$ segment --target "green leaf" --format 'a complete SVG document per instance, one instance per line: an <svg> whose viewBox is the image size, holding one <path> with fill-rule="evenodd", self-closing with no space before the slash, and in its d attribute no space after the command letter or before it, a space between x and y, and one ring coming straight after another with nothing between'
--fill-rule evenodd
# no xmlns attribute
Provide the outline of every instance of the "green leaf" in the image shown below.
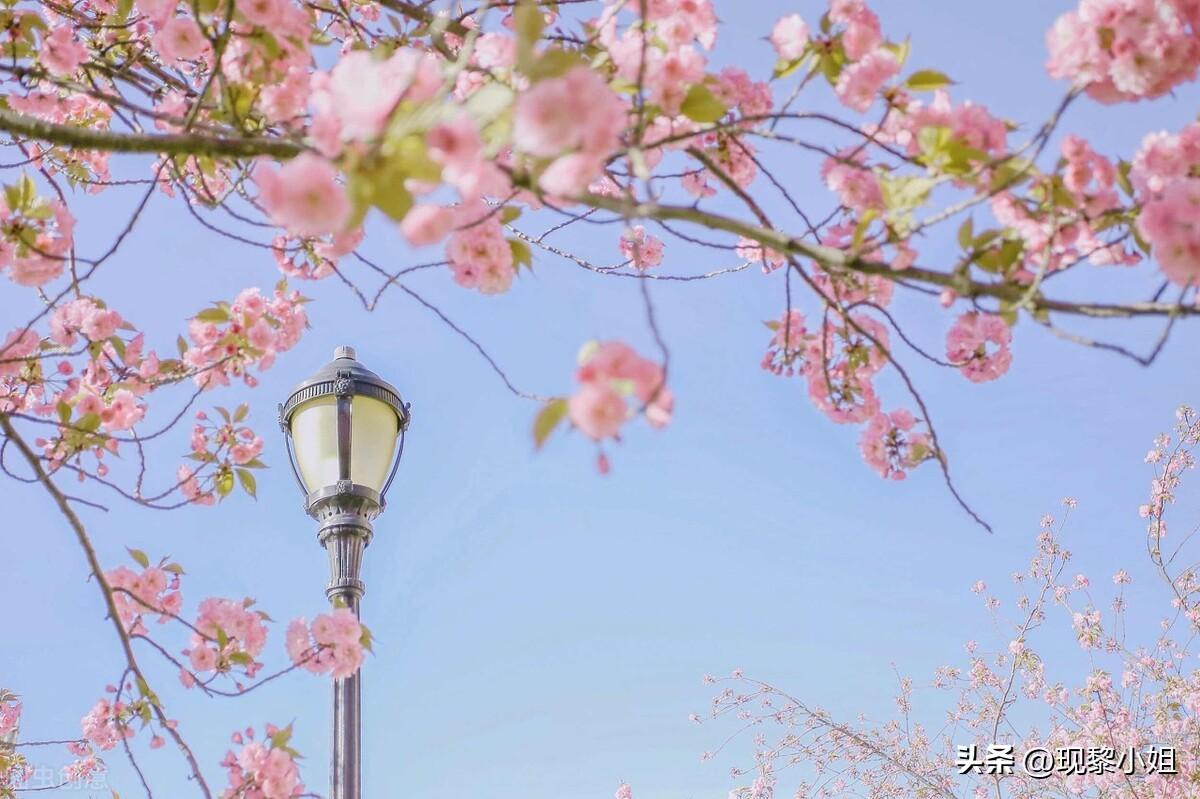
<svg viewBox="0 0 1200 799"><path fill-rule="evenodd" d="M1130 162L1122 160L1118 161L1117 176L1117 181L1122 190L1131 197L1135 194L1129 176L1132 166Z"/></svg>
<svg viewBox="0 0 1200 799"><path fill-rule="evenodd" d="M960 227L958 231L957 238L959 244L965 250L970 249L973 239L973 219L968 217Z"/></svg>
<svg viewBox="0 0 1200 799"><path fill-rule="evenodd" d="M533 428L533 433L535 449L540 449L553 431L566 416L568 409L568 402L562 398L556 398L547 402L535 417Z"/></svg>
<svg viewBox="0 0 1200 799"><path fill-rule="evenodd" d="M469 113L482 125L492 121L508 110L512 105L514 94L513 90L499 83L491 82L476 90L466 102L466 107Z"/></svg>
<svg viewBox="0 0 1200 799"><path fill-rule="evenodd" d="M883 46L895 56L897 63L903 66L906 62L911 52L911 40L907 38L899 43L887 43Z"/></svg>
<svg viewBox="0 0 1200 799"><path fill-rule="evenodd" d="M277 730L270 738L272 746L280 748L286 747L290 740L293 732L291 723L287 727Z"/></svg>
<svg viewBox="0 0 1200 799"><path fill-rule="evenodd" d="M950 85L954 82L945 74L936 70L920 70L910 75L904 85L911 90L920 92L927 91L933 91Z"/></svg>
<svg viewBox="0 0 1200 799"><path fill-rule="evenodd" d="M539 57L527 64L523 71L532 81L537 81L561 76L574 67L584 63L577 53L557 48L553 48L546 51Z"/></svg>
<svg viewBox="0 0 1200 799"><path fill-rule="evenodd" d="M542 12L536 3L525 0L520 0L513 14L514 20L514 28L517 38L517 66L523 73L532 68L534 61L534 53L536 44L541 37L545 20Z"/></svg>
<svg viewBox="0 0 1200 799"><path fill-rule="evenodd" d="M511 251L515 269L519 269L523 265L531 269L532 267L532 252L530 248L524 241L517 239L508 239L509 246Z"/></svg>
<svg viewBox="0 0 1200 799"><path fill-rule="evenodd" d="M238 423L242 421L247 417L249 410L248 404L243 403L235 409L233 417L233 422Z"/></svg>
<svg viewBox="0 0 1200 799"><path fill-rule="evenodd" d="M252 497L256 497L256 480L252 472L246 469L238 468L236 472L238 480L245 492Z"/></svg>
<svg viewBox="0 0 1200 799"><path fill-rule="evenodd" d="M695 84L688 91L681 106L681 112L691 120L701 123L711 123L720 120L727 111L726 106L720 102L708 87L703 84Z"/></svg>
<svg viewBox="0 0 1200 799"><path fill-rule="evenodd" d="M521 215L522 211L520 208L512 206L505 206L500 213L500 220L502 224L507 225L517 220Z"/></svg>
<svg viewBox="0 0 1200 799"><path fill-rule="evenodd" d="M127 548L127 552L138 564L144 568L148 568L150 564L149 559L145 552L138 549Z"/></svg>
<svg viewBox="0 0 1200 799"><path fill-rule="evenodd" d="M195 319L202 322L221 323L229 321L229 314L224 308L218 307L214 307L205 309L196 314Z"/></svg>
<svg viewBox="0 0 1200 799"><path fill-rule="evenodd" d="M904 212L913 210L923 204L927 199L934 185L934 180L928 177L920 176L908 176L896 177L884 176L881 181L881 187L886 208L891 212Z"/></svg>
<svg viewBox="0 0 1200 799"><path fill-rule="evenodd" d="M582 345L577 355L577 364L581 366L591 359L599 349L599 342L596 340L589 340Z"/></svg>
<svg viewBox="0 0 1200 799"><path fill-rule="evenodd" d="M819 62L819 67L827 81L832 86L836 85L844 66L844 55L839 52L835 52L822 55Z"/></svg>
<svg viewBox="0 0 1200 799"><path fill-rule="evenodd" d="M809 61L809 55L807 46L803 55L790 61L778 60L774 68L773 79L779 79L786 78L797 71Z"/></svg>

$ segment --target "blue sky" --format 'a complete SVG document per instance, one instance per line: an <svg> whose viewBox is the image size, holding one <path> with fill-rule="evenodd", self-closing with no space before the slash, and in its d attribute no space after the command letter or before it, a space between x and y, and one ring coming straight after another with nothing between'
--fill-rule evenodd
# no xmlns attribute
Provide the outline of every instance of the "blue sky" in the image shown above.
<svg viewBox="0 0 1200 799"><path fill-rule="evenodd" d="M880 481L858 458L856 430L833 425L811 407L801 382L771 377L757 367L768 336L760 321L780 313L781 281L749 271L717 281L651 286L671 355L677 415L667 431L634 430L612 454L613 474L597 477L591 448L577 435L560 436L535 455L528 433L535 406L510 395L475 352L425 309L394 292L369 316L337 282L304 285L314 329L250 391L226 391L215 403L253 402L252 421L267 440L258 498L165 514L121 505L82 514L107 565L124 562L126 545L183 562L187 606L208 595L252 596L278 620L320 612L327 566L286 465L272 410L292 386L346 342L413 402L414 421L405 458L366 561L364 615L378 642L365 670L366 794L507 799L609 796L622 779L654 799L724 796L733 759L698 762L731 728L687 722L711 697L700 676L740 668L840 713L888 716L897 670L923 680L936 664L958 659L965 638L989 639L989 622L968 587L979 577L997 585L1026 562L1039 517L1068 493L1082 502L1068 537L1082 570L1102 579L1124 565L1135 575L1134 604L1155 609L1136 510L1150 477L1140 458L1179 402L1196 401L1192 327L1183 324L1153 369L1064 343L1023 321L1017 328L1013 369L1001 382L979 386L914 362L960 488L997 531L989 536L968 522L930 465L900 484ZM25 696L25 738L66 737L121 669L120 655L72 535L42 492L5 480L0 495L8 516L0 577L0 607L7 608L0 684ZM443 269L418 273L408 283L472 332L523 389L549 395L569 391L576 349L590 337L621 337L652 351L635 282L597 276L539 254L535 272L499 298L459 290ZM1030 130L1055 106L1064 88L1044 76L1044 31L1068 3L877 2L886 33L914 40L910 68L938 67L958 81L954 96L975 98ZM279 278L269 255L217 238L160 196L120 255L96 279L94 289L168 350L183 320L206 303ZM178 690L170 668L151 668L214 783L233 728L294 720L308 784L325 791L329 685L324 679L298 674L239 700L210 700ZM1080 102L1061 130L1082 133L1102 152L1129 154L1147 130L1177 129L1195 117L1197 93L1191 88L1161 103L1112 107ZM721 2L718 59L765 75L773 58L762 40L776 16L795 10L815 22L818 2ZM83 249L99 250L134 195L106 195L77 204ZM924 303L902 298L896 304L913 337L939 350L948 319ZM811 208L831 202L808 162L778 162L790 185ZM609 263L616 258L615 230L575 229L561 240ZM689 274L729 263L670 241L663 271ZM381 228L367 249L390 267L423 259ZM168 748L144 755L148 770L165 785L183 785L181 761ZM5 321L26 318L31 298L6 285L0 293ZM138 794L121 757L112 752L110 784L127 796ZM187 447L183 430L158 453L171 468ZM1128 324L1111 334L1145 346L1152 329ZM921 260L938 266L953 250L935 237ZM899 384L883 382L886 406L904 402ZM267 650L281 663L282 628Z"/></svg>

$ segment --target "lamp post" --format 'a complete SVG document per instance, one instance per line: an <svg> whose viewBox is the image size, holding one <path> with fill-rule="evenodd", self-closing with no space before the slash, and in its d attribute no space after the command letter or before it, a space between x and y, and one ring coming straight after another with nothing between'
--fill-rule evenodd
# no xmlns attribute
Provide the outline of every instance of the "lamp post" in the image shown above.
<svg viewBox="0 0 1200 799"><path fill-rule="evenodd" d="M341 346L335 350L333 360L297 386L279 409L279 422L285 436L291 466L305 498L305 511L319 523L318 540L329 554L331 578L325 593L333 605L346 605L357 617L365 587L359 575L364 551L372 537L372 521L384 510L386 492L396 474L410 417L409 406L394 387L357 361L353 347ZM334 682L330 799L361 799L361 687L358 673Z"/></svg>

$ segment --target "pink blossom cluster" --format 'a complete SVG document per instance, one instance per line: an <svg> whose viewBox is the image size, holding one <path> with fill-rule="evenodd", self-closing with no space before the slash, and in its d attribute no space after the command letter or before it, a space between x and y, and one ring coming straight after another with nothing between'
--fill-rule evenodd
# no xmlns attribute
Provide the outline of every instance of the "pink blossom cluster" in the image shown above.
<svg viewBox="0 0 1200 799"><path fill-rule="evenodd" d="M779 320L770 320L765 323L768 328L773 331L773 336L761 363L762 368L778 376L794 376L798 371L802 372L807 368L805 359L809 352L809 337L803 314L798 309L791 309Z"/></svg>
<svg viewBox="0 0 1200 799"><path fill-rule="evenodd" d="M180 490L186 500L195 505L211 505L233 491L235 474L239 474L239 481L247 493L254 494L253 476L248 476L248 470L263 468L264 463L257 458L263 451L263 439L250 428L240 423L251 408L242 403L233 413L223 408L216 408L221 421L210 420L204 410L196 410L196 422L192 427L190 458L200 463L196 470L183 463L176 472Z"/></svg>
<svg viewBox="0 0 1200 799"><path fill-rule="evenodd" d="M879 321L865 315L855 313L842 320L829 319L809 340L805 374L810 400L835 423L861 423L873 417L879 410L879 401L873 386L873 377L887 364L888 331Z"/></svg>
<svg viewBox="0 0 1200 799"><path fill-rule="evenodd" d="M65 270L73 243L74 218L61 200L45 201L39 198L31 200L21 208L12 208L0 198L0 271L6 271L9 278L19 285L38 288L60 276Z"/></svg>
<svg viewBox="0 0 1200 799"><path fill-rule="evenodd" d="M95 775L104 771L105 767L103 761L95 755L90 755L71 762L62 768L62 781L66 783L77 783L91 780Z"/></svg>
<svg viewBox="0 0 1200 799"><path fill-rule="evenodd" d="M1118 238L1106 241L1101 232L1112 224L1107 215L1122 211L1117 189L1117 170L1110 160L1099 154L1081 137L1071 134L1063 139L1061 190L1054 188L1058 185L1051 176L1036 176L1028 199L1007 191L997 193L991 200L991 210L996 219L1017 236L1023 245L1022 257L1011 275L1014 280L1030 284L1038 274L1065 269L1085 260L1096 265L1135 265L1142 257ZM1065 193L1068 197L1060 202L1060 193Z"/></svg>
<svg viewBox="0 0 1200 799"><path fill-rule="evenodd" d="M868 110L887 82L900 73L901 66L895 55L887 49L876 48L845 68L842 72L835 87L835 93L840 102L850 108L861 113Z"/></svg>
<svg viewBox="0 0 1200 799"><path fill-rule="evenodd" d="M886 364L887 330L877 321L862 314L853 314L846 320L828 320L815 332L807 329L803 315L793 308L779 320L766 323L774 334L761 364L764 369L781 376L802 375L807 379L809 397L819 409L837 423L861 423L873 417L880 409L872 383L873 376Z"/></svg>
<svg viewBox="0 0 1200 799"><path fill-rule="evenodd" d="M898 480L905 479L907 471L935 454L929 434L913 430L917 421L911 412L902 409L887 413L877 413L864 426L860 442L860 450L866 463L883 477Z"/></svg>
<svg viewBox="0 0 1200 799"><path fill-rule="evenodd" d="M960 315L947 335L946 350L948 359L972 382L985 382L996 379L1006 373L1011 364L1011 329L999 316L973 311Z"/></svg>
<svg viewBox="0 0 1200 799"><path fill-rule="evenodd" d="M107 308L94 298L82 297L58 306L51 316L49 326L51 341L64 347L73 347L81 334L87 342L103 342L113 337L125 321L117 311Z"/></svg>
<svg viewBox="0 0 1200 799"><path fill-rule="evenodd" d="M750 186L758 175L758 169L755 159L756 150L746 138L736 135L728 130L722 130L699 136L699 146L707 157L712 160L724 175L740 188L744 189ZM690 183L683 181L684 189L698 196L704 196L710 192L708 188L708 170L704 170ZM723 182L715 176L710 177L715 182Z"/></svg>
<svg viewBox="0 0 1200 799"><path fill-rule="evenodd" d="M911 412L903 409L883 414L873 386L873 376L887 364L888 331L879 321L854 312L845 320L830 319L823 322L819 331L809 331L802 312L792 308L779 319L766 322L773 336L761 362L762 368L780 376L800 375L806 378L809 395L816 407L837 423L865 423L860 438L860 450L867 463L883 477L900 480L913 468L936 454L929 434L915 429L918 421ZM873 283L879 278L856 276L857 284L840 276L818 275L820 291L845 306L874 301L881 307L891 299L890 282Z"/></svg>
<svg viewBox="0 0 1200 799"><path fill-rule="evenodd" d="M123 720L128 708L122 702L112 702L101 698L81 720L81 728L83 736L87 743L99 750L106 751L115 747L121 740L133 737L134 732Z"/></svg>
<svg viewBox="0 0 1200 799"><path fill-rule="evenodd" d="M262 372L271 367L277 354L294 346L308 325L307 315L303 307L305 300L296 290L288 291L286 285L281 283L271 296L265 296L258 288L248 288L239 293L232 304L220 303L213 309L202 312L192 319L188 327L188 336L192 343L182 355L183 363L192 370L195 383L205 389L228 385L231 377L240 377L251 387L258 381L248 371L254 365Z"/></svg>
<svg viewBox="0 0 1200 799"><path fill-rule="evenodd" d="M784 266L786 262L785 256L781 253L768 247L764 247L761 243L745 237L740 237L735 247L735 253L740 259L753 263L760 263L764 273L769 273Z"/></svg>
<svg viewBox="0 0 1200 799"><path fill-rule="evenodd" d="M663 258L663 241L646 232L644 226L636 225L625 230L619 241L619 248L624 258L638 270L645 270L660 265Z"/></svg>
<svg viewBox="0 0 1200 799"><path fill-rule="evenodd" d="M1200 206L1200 179L1196 175L1200 162L1200 124L1192 123L1177 134L1162 132L1146 135L1133 161L1129 176L1142 206L1137 222L1137 229L1152 246L1155 258L1168 278L1180 286L1194 283L1200 274L1200 217L1196 214Z"/></svg>
<svg viewBox="0 0 1200 799"><path fill-rule="evenodd" d="M653 24L654 30L668 45L677 46L689 45L694 41L707 50L712 48L716 42L718 18L710 0L648 0L646 7L647 21ZM640 13L640 5L635 5L631 10Z"/></svg>
<svg viewBox="0 0 1200 799"><path fill-rule="evenodd" d="M809 41L809 27L803 18L798 14L790 14L779 18L772 28L769 39L779 58L785 62L791 62L800 58L806 51Z"/></svg>
<svg viewBox="0 0 1200 799"><path fill-rule="evenodd" d="M201 411L196 414L197 423L193 426L190 443L193 455L199 456L198 460L207 461L217 459L220 452L227 450L230 462L238 466L253 465L263 450L264 442L250 427L238 424L234 417L227 413L223 414L223 421L219 423L210 421L207 413ZM239 412L244 414L248 406L240 406Z"/></svg>
<svg viewBox="0 0 1200 799"><path fill-rule="evenodd" d="M315 674L329 674L336 679L348 677L357 672L364 659L364 642L369 641L369 635L352 610L343 607L317 616L309 626L303 618L295 619L289 624L286 635L286 649L293 663Z"/></svg>
<svg viewBox="0 0 1200 799"><path fill-rule="evenodd" d="M898 100L898 107L884 122L880 135L885 141L893 142L912 156L921 154L921 131L933 128L944 128L948 130L952 141L989 156L999 157L1008 151L1007 137L1010 129L1005 121L996 117L983 105L970 101L955 104L947 91L940 89L935 92L931 102L906 97Z"/></svg>
<svg viewBox="0 0 1200 799"><path fill-rule="evenodd" d="M1085 217L1093 219L1120 206L1116 187L1117 177L1116 168L1109 159L1097 153L1086 140L1076 135L1068 135L1062 142L1062 154L1065 162L1063 174L1063 185L1071 194Z"/></svg>
<svg viewBox="0 0 1200 799"><path fill-rule="evenodd" d="M332 157L340 152L344 142L370 141L382 134L388 121L401 104L417 105L431 100L441 87L443 79L438 56L412 48L399 48L385 59L365 50L355 50L343 54L331 72L319 72L313 75L310 101L314 111L310 133L325 156Z"/></svg>
<svg viewBox="0 0 1200 799"><path fill-rule="evenodd" d="M860 215L869 210L883 211L884 206L882 190L878 178L873 171L864 166L866 159L861 148L846 148L833 157L825 158L821 168L821 176L828 188L837 194L843 205Z"/></svg>
<svg viewBox="0 0 1200 799"><path fill-rule="evenodd" d="M518 151L540 159L552 159L540 174L538 181L543 191L559 197L570 197L582 191L601 174L604 161L617 147L626 122L625 104L599 74L583 66L572 69L560 78L546 79L535 84L518 97L514 110L512 141Z"/></svg>
<svg viewBox="0 0 1200 799"><path fill-rule="evenodd" d="M505 236L500 222L493 213L480 220L464 225L449 238L446 248L447 257L455 282L466 288L473 288L485 294L503 293L509 289L516 274L516 265L511 246Z"/></svg>
<svg viewBox="0 0 1200 799"><path fill-rule="evenodd" d="M220 421L211 420L205 411L196 412L190 440L191 450L189 457L200 464L196 470L183 463L177 470L178 485L186 501L200 505L210 505L232 492L235 473L239 475L239 481L247 492L254 496L255 490L252 477L248 477L248 470L261 468L265 465L258 459L265 443L250 427L240 424L248 412L249 406L242 404L233 413L218 407Z"/></svg>
<svg viewBox="0 0 1200 799"><path fill-rule="evenodd" d="M220 764L227 770L229 785L221 794L221 799L290 799L304 794L304 786L301 782L299 767L296 761L298 754L287 745L290 729L281 730L272 725L266 725L266 743L255 741L253 729L247 729L244 736L240 733L234 733L233 741L242 747L239 752L228 751Z"/></svg>
<svg viewBox="0 0 1200 799"><path fill-rule="evenodd" d="M16 742L22 710L22 704L14 693L6 689L0 688L0 793L6 792L10 795L15 795L14 788L27 781L33 772L33 768L15 748L7 745Z"/></svg>
<svg viewBox="0 0 1200 799"><path fill-rule="evenodd" d="M637 413L643 414L652 427L661 428L670 422L674 401L670 390L665 384L665 374L661 366L641 356L631 347L619 341L608 341L600 343L592 342L581 351L579 368L575 376L581 385L568 401L568 414L573 425L592 440L599 442L609 438L618 439L622 426ZM638 404L632 409L629 400L633 400Z"/></svg>
<svg viewBox="0 0 1200 799"><path fill-rule="evenodd" d="M641 78L649 99L667 118L680 114L682 104L692 87L705 82L707 59L702 50L710 50L715 42L717 18L710 0L656 0L648 5L646 25L630 25L618 36L615 15L610 14L600 31L600 38L615 66L618 77L633 84Z"/></svg>
<svg viewBox="0 0 1200 799"><path fill-rule="evenodd" d="M52 76L59 78L71 78L89 57L88 51L84 44L78 41L71 26L66 23L54 27L44 36L39 57L40 62Z"/></svg>
<svg viewBox="0 0 1200 799"><path fill-rule="evenodd" d="M158 386L165 367L154 352L145 352L142 334L124 338L117 333L132 329L119 313L91 297L81 297L58 304L50 315L48 340L44 343L33 327L21 328L9 334L0 350L0 408L18 410L44 417L54 417L59 429L54 437L35 439L55 470L79 453L90 452L100 461L106 453L117 454L119 441L109 434L133 428L143 417L146 409L144 396ZM109 471L103 462L97 464L97 475L102 477ZM79 369L73 359L82 354L85 359Z"/></svg>
<svg viewBox="0 0 1200 799"><path fill-rule="evenodd" d="M199 60L210 61L212 56L211 44L196 20L189 16L171 16L162 22L153 38L153 45L163 60L168 64L174 66L181 62L191 62Z"/></svg>
<svg viewBox="0 0 1200 799"><path fill-rule="evenodd" d="M304 280L319 280L332 275L338 262L357 248L363 237L362 228L350 231L335 233L323 239L308 237L293 239L283 235L276 237L272 243L272 253L279 269L288 279L293 277Z"/></svg>
<svg viewBox="0 0 1200 799"><path fill-rule="evenodd" d="M711 84L710 89L717 98L729 109L738 111L743 119L740 123L740 127L751 126L758 123L744 118L762 117L770 113L774 106L770 84L764 81L753 81L745 70L734 66L726 66L716 75L716 82ZM678 128L684 128L683 122L677 119L673 121Z"/></svg>
<svg viewBox="0 0 1200 799"><path fill-rule="evenodd" d="M122 565L105 572L105 578L112 590L112 598L120 620L130 635L146 635L147 631L143 621L146 615L158 615L157 623L165 623L178 614L182 606L182 595L180 591L180 571L175 564L165 564L171 571L161 565L155 566L147 565L139 572Z"/></svg>
<svg viewBox="0 0 1200 799"><path fill-rule="evenodd" d="M32 91L24 96L14 93L5 96L10 108L35 118L54 123L99 128L106 128L113 114L112 108L101 100L82 93L70 93L63 95L41 91ZM100 150L81 150L57 147L31 142L26 145L31 161L48 176L79 173L95 181L86 185L86 192L94 194L100 192L110 177L109 164L111 153Z"/></svg>
<svg viewBox="0 0 1200 799"><path fill-rule="evenodd" d="M267 160L260 161L254 171L254 178L259 190L259 199L274 224L284 228L293 235L307 237L341 233L350 217L351 207L345 188L339 181L337 168L329 161L317 154L306 152L289 161L276 171Z"/></svg>
<svg viewBox="0 0 1200 799"><path fill-rule="evenodd" d="M895 54L885 46L879 19L863 0L830 0L828 12L823 20L822 37L811 46L815 51L825 53L838 46L845 60L845 65L837 76L834 86L835 95L842 104L862 113L869 108L888 81L899 73L901 65ZM796 13L778 18L769 38L782 63L794 63L808 51L811 32L806 22Z"/></svg>
<svg viewBox="0 0 1200 799"><path fill-rule="evenodd" d="M475 119L465 113L459 113L450 120L434 126L426 133L426 145L430 158L441 167L441 178L458 192L462 201L469 204L480 201L486 196L502 196L511 192L511 181L494 160L487 157L483 136Z"/></svg>
<svg viewBox="0 0 1200 799"><path fill-rule="evenodd" d="M213 671L224 673L236 666L242 667L248 677L253 677L263 665L255 660L265 645L267 634L263 612L252 609L253 600L247 599L240 601L211 597L201 602L188 649L183 650L196 674Z"/></svg>
<svg viewBox="0 0 1200 799"><path fill-rule="evenodd" d="M1079 6L1059 17L1046 36L1050 56L1046 66L1051 76L1070 80L1095 99L1105 103L1150 99L1164 95L1177 85L1195 78L1200 58L1200 8L1191 0L1080 0Z"/></svg>
<svg viewBox="0 0 1200 799"><path fill-rule="evenodd" d="M9 692L0 688L0 739L11 735L17 731L19 727L22 709L22 703Z"/></svg>
<svg viewBox="0 0 1200 799"><path fill-rule="evenodd" d="M216 503L216 495L214 491L203 483L201 473L185 464L180 464L176 471L176 479L185 501L189 503L204 506L210 506Z"/></svg>

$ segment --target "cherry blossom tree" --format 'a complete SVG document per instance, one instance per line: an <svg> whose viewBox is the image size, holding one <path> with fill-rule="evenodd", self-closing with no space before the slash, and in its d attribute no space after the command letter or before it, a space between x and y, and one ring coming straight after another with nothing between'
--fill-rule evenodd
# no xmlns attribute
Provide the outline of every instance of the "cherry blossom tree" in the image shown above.
<svg viewBox="0 0 1200 799"><path fill-rule="evenodd" d="M864 717L844 720L780 688L734 672L730 677L705 681L725 685L713 701L710 722L735 725L723 744L703 758L712 758L748 737L752 739L752 765L734 767L731 799L768 799L779 794L809 798L859 795L878 797L1120 797L1124 799L1167 799L1194 795L1200 767L1197 732L1200 721L1200 682L1191 661L1200 620L1200 576L1197 572L1193 522L1176 522L1184 477L1195 468L1200 436L1200 414L1182 406L1173 431L1156 437L1145 459L1152 472L1147 501L1137 510L1145 521L1145 552L1162 582L1157 603L1151 602L1153 586L1134 590L1126 568L1096 581L1070 569L1072 554L1063 543L1074 499L1064 499L1064 517L1043 516L1028 566L1012 573L1012 590L992 590L980 580L972 587L991 619L988 641L965 641L966 662L940 666L922 688L910 677L899 677L895 718L878 722ZM983 754L991 745L1012 746L1018 756L1010 774L982 769ZM1065 637L1088 655L1084 674L1070 659L1047 657L1055 638ZM1023 768L1021 754L1036 750L1053 754L1033 771ZM1142 616L1159 613L1160 624L1139 624L1130 611ZM1058 754L1075 750L1085 755L1083 760Z"/></svg>
<svg viewBox="0 0 1200 799"><path fill-rule="evenodd" d="M530 401L535 446L570 428L591 443L602 473L627 424L664 428L672 417L669 332L658 325L652 293L684 280L760 280L777 290L779 315L767 321L761 365L769 374L801 380L813 404L834 423L859 426L861 452L869 468L893 480L926 463L941 471L952 497L983 526L954 484L928 401L905 365L920 358L980 383L1001 378L1013 363L1013 326L1022 318L1073 341L1150 365L1180 319L1196 314L1194 280L1200 273L1200 124L1147 135L1135 153L1101 154L1067 125L1076 103L1137 104L1195 79L1200 62L1200 4L1192 0L1082 0L1048 31L1047 79L1062 83L1062 102L1023 137L1017 123L965 97L942 70L913 67L909 45L861 0L834 0L816 16L785 12L764 36L777 57L771 75L710 66L720 35L712 0L480 0L468 3L403 0L1 0L0 124L13 160L1 166L0 269L28 301L5 310L0 339L0 470L49 493L85 554L127 662L71 741L75 778L99 767L98 753L120 747L137 769L131 737L178 748L203 796L218 793L142 669L140 657L166 658L193 691L239 694L296 669L343 676L356 670L371 635L342 608L287 626L284 665L264 675L269 617L246 600L216 597L186 605L184 566L131 550L131 565L101 564L65 478L93 484L122 500L165 511L255 492L263 441L249 424L251 407L222 408L221 389L237 381L249 386L305 334L307 296L321 282L351 293L369 314L388 291L401 291L424 305L486 360L506 390ZM406 282L415 271L440 270L460 289L488 295L534 290L523 277L535 262L635 282L655 348L639 353L615 329L604 341L582 342L576 371L544 394L518 388L482 342ZM94 288L154 198L171 202L214 235L236 241L273 275L180 321L179 330L142 330L135 309L112 307ZM293 796L303 793L285 727L236 733L225 795ZM75 206L82 194L132 195L134 211L98 252L77 251ZM1136 317L1161 320L1159 334L1140 351L1080 333L1076 319L1112 327ZM912 294L946 329L944 349L917 343L891 304L898 291ZM612 230L608 253L580 253L563 242L583 225ZM170 437L188 441L186 463L161 463L146 445ZM19 746L0 747L0 770L14 787L24 774ZM958 244L951 262L934 262L926 244L945 228ZM0 699L0 736L15 731L20 704L9 692ZM792 187L805 178L825 183L828 200L810 207ZM686 244L712 253L712 264L676 265L671 251ZM366 224L380 247L408 261L387 267L364 249ZM819 172L799 177L788 169L796 153L817 154ZM905 393L882 397L875 384L889 372ZM841 105L837 114L810 109L821 92ZM112 171L117 153L137 168ZM147 424L151 404L167 422Z"/></svg>

